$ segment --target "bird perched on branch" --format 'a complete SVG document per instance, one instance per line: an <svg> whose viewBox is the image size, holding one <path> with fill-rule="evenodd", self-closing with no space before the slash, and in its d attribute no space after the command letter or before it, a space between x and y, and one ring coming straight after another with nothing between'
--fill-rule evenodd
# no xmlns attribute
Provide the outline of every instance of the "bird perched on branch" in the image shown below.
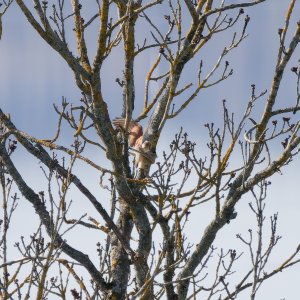
<svg viewBox="0 0 300 300"><path fill-rule="evenodd" d="M127 128L128 136L128 141L129 145L134 152L135 158L135 163L137 168L143 170L147 172L151 164L155 162L156 157L156 153L151 150L152 145L150 141L144 140L143 131L142 126L138 123L134 121L130 121L128 125L128 130ZM113 124L118 128L125 130L125 118L117 118L113 120Z"/></svg>

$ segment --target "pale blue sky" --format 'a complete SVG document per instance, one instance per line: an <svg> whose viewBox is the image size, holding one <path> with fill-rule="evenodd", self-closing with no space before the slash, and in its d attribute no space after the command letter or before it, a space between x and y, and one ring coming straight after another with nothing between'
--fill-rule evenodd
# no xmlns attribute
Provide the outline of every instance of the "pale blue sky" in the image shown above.
<svg viewBox="0 0 300 300"><path fill-rule="evenodd" d="M60 104L62 95L72 102L77 102L81 95L74 83L73 76L62 59L42 41L27 23L15 3L3 19L3 36L0 42L0 108L12 115L12 119L18 128L40 138L50 138L54 135L57 116L53 109L52 103ZM182 126L198 144L200 151L205 151L205 142L201 137L206 135L203 124L209 121L218 123L221 116L221 101L226 98L229 108L240 114L251 94L250 84L255 83L258 90L269 89L275 64L278 41L278 28L283 26L284 16L289 0L270 0L254 8L247 9L246 13L252 16L248 30L249 36L228 58L235 74L225 82L200 94L197 100L176 120L171 120L165 129L164 142L159 145L158 157L162 154L160 150L166 148L175 132ZM291 253L300 241L299 231L300 223L300 200L298 187L299 181L299 158L295 158L294 165L284 169L283 175L275 175L270 188L267 207L267 220L272 213L279 212L279 234L283 236L271 259L270 270L284 260L283 253ZM300 265L272 279L264 285L258 295L257 300L276 299L294 300L299 298L300 290L299 283ZM237 206L238 218L225 227L218 236L215 245L226 249L235 248L245 252L247 258L246 250L235 238L236 233L247 234L247 229L255 226L255 217L249 213L248 202L252 199L248 196L243 198ZM122 56L120 51L115 51L111 59L105 64L103 69L105 98L109 106L112 118L119 116L121 109L122 91L115 82L115 77L121 77L122 69ZM21 203L17 211L16 222L11 240L13 241L23 234L31 231L31 220L35 220L34 211L28 204ZM204 204L200 209L195 218L191 218L188 233L192 242L197 242L213 211L211 204ZM204 70L208 70L225 46L229 43L232 32L219 36L200 54L205 63ZM20 148L14 155L24 173L31 181L36 190L41 189L43 185L38 165L32 168L30 157L23 154ZM137 99L142 98L145 75L155 56L151 51L139 59L135 70L137 94ZM284 77L285 82L280 92L280 106L295 103L295 75L288 71ZM80 177L93 191L97 191L98 179L94 181L95 172L90 169ZM85 244L93 247L97 241L89 230L84 234ZM160 24L166 23L158 6L153 12L153 20ZM190 82L193 66L193 64L187 66L183 81ZM298 16L294 16L291 27L294 31L295 21L300 19L300 1L296 1ZM297 64L300 52L298 48L287 69ZM98 163L106 164L98 153L91 151ZM71 236L73 244L82 244L82 237ZM92 210L81 202L80 213L85 210L93 215ZM141 44L143 39L143 30L137 33ZM264 104L265 97L258 106L257 114ZM92 33L89 37L89 44L95 43ZM249 299L246 292L237 299ZM69 139L65 136L59 141L62 143ZM72 196L76 201L76 193L72 191Z"/></svg>

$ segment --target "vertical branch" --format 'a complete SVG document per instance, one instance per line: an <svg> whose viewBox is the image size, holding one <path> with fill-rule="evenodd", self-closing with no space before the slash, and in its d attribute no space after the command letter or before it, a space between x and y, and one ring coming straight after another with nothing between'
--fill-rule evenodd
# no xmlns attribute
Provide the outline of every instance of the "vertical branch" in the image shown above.
<svg viewBox="0 0 300 300"><path fill-rule="evenodd" d="M2 194L2 200L3 218L0 222L1 233L0 246L2 250L2 254L3 270L3 292L2 296L5 298L8 298L8 289L11 282L9 279L9 274L7 262L8 248L8 232L11 220L12 215L17 205L16 203L18 199L17 194L11 197L11 190L13 182L8 176L6 176L7 171L5 167L4 163L0 157L0 183ZM4 125L0 117L0 142L5 141L7 137L8 131ZM10 155L16 148L16 141L12 141L10 140L8 145L9 153ZM11 206L9 209L9 199L12 199ZM10 115L5 115L6 119L10 119Z"/></svg>
<svg viewBox="0 0 300 300"><path fill-rule="evenodd" d="M84 68L87 72L91 72L91 67L89 61L85 39L84 34L84 25L83 27L84 22L83 17L82 19L80 11L82 7L78 0L72 0L72 3L74 14L75 31L77 40L78 50L80 57L81 62Z"/></svg>
<svg viewBox="0 0 300 300"><path fill-rule="evenodd" d="M53 258L54 250L55 250L54 243L55 242L51 241L50 246L50 248L47 255L46 260L43 264L41 275L41 277L38 284L38 289L36 297L37 300L42 300L45 292L45 288L46 280L50 265L50 263Z"/></svg>
<svg viewBox="0 0 300 300"><path fill-rule="evenodd" d="M102 60L106 50L107 31L108 25L109 5L109 1L107 0L102 0L102 5L99 11L100 19L100 27L98 33L97 49L93 64L93 73L97 76L99 75L100 67Z"/></svg>
<svg viewBox="0 0 300 300"><path fill-rule="evenodd" d="M137 15L133 13L135 8L136 8L132 1L129 1L127 8L127 18L125 22L125 26L122 28L122 32L124 44L125 63L124 72L124 93L123 116L126 119L125 124L125 132L132 118L132 113L134 109L135 94L134 73L134 61L135 55L134 51L135 47L135 23L137 19Z"/></svg>
<svg viewBox="0 0 300 300"><path fill-rule="evenodd" d="M111 272L112 280L114 284L112 291L112 299L125 299L127 290L128 282L130 274L130 260L127 254L124 250L122 245L117 239L116 235L112 234L111 237L111 251L110 255L111 259ZM122 234L129 244L133 226L132 217L128 205L120 198L120 216L119 214L117 225Z"/></svg>
<svg viewBox="0 0 300 300"><path fill-rule="evenodd" d="M276 68L269 96L268 97L266 106L260 122L258 128L256 135L256 140L261 139L263 133L272 115L272 110L274 106L279 88L281 83L282 78L285 68L296 48L300 40L300 22L298 22L296 31L285 54L283 58L279 58ZM256 152L258 147L255 147Z"/></svg>
<svg viewBox="0 0 300 300"><path fill-rule="evenodd" d="M2 263L4 264L3 271L3 294L1 293L4 299L7 298L8 292L8 268L6 264L7 262L7 240L8 222L7 203L8 201L7 196L8 196L6 187L6 183L5 170L4 165L1 159L0 160L0 181L2 193L2 199L3 217L1 229L2 233L1 234L1 239L0 243L2 250ZM2 122L0 122L0 137L1 139L3 135L5 131L5 130L2 124Z"/></svg>
<svg viewBox="0 0 300 300"><path fill-rule="evenodd" d="M145 89L144 102L143 113L147 111L148 106L149 94L149 84L153 73L157 67L160 62L161 58L161 56L160 54L150 69L146 77Z"/></svg>
<svg viewBox="0 0 300 300"><path fill-rule="evenodd" d="M278 53L277 64L278 65L282 58L283 53L284 55L285 50L285 46L284 45L288 28L289 26L291 15L293 11L295 3L295 0L292 0L286 14L285 23L285 25L283 29L279 29L279 31L280 45Z"/></svg>
<svg viewBox="0 0 300 300"><path fill-rule="evenodd" d="M251 294L251 300L254 300L255 298L258 287L258 281L260 276L261 268L260 266L262 261L263 233L263 223L265 218L264 217L263 213L265 205L264 205L263 201L264 199L263 194L263 190L264 186L262 184L261 188L260 195L261 196L257 197L252 190L252 193L256 200L256 210L250 205L251 209L255 212L257 221L257 225L258 229L257 234L258 238L255 259L253 257L253 282Z"/></svg>

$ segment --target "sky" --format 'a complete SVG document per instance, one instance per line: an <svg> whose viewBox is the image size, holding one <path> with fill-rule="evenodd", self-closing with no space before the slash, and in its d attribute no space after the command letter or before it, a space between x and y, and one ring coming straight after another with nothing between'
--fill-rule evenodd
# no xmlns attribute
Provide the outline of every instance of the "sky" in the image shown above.
<svg viewBox="0 0 300 300"><path fill-rule="evenodd" d="M3 18L3 35L0 41L0 106L3 111L10 113L13 121L18 128L38 138L48 139L54 136L58 117L53 108L53 103L60 105L62 97L75 104L80 98L80 92L74 83L73 75L59 55L37 36L14 3ZM182 125L192 140L196 141L200 153L207 151L205 138L207 134L203 125L208 122L218 123L222 114L222 100L226 99L229 109L240 115L251 95L251 84L255 84L258 91L269 90L275 65L278 46L278 28L283 27L285 14L289 0L267 0L265 3L245 11L251 18L248 30L249 37L227 57L235 73L227 81L201 93L188 109L183 112L178 119L169 121L164 130L163 139L157 151L158 157L167 148L173 137ZM295 249L300 241L299 235L300 217L300 202L298 189L299 179L299 158L297 157L291 166L285 168L282 175L276 173L269 188L266 209L266 224L273 213L279 212L278 234L283 236L270 260L270 268L277 266ZM248 204L252 199L246 195L237 205L238 217L222 230L216 241L216 245L229 249L235 248L247 257L247 249L236 238L236 234L240 233L246 236L249 228L255 228L255 216L250 214ZM122 55L120 50L115 50L102 71L105 100L108 104L111 118L119 117L122 107L122 91L114 81L122 76ZM266 282L257 296L256 300L275 299L298 300L300 265L288 270ZM31 206L22 201L17 210L11 237L11 244L22 235L30 233L37 221ZM14 154L14 158L23 173L28 178L36 190L44 188L45 182L40 171L40 166L19 148ZM210 46L204 49L198 58L204 61L204 72L209 70L220 54L223 48L230 43L233 31L229 31L213 40ZM188 227L188 236L192 243L196 243L213 213L212 206L206 203L200 209L196 218L192 218ZM137 99L142 99L146 72L155 58L155 53L151 51L138 59L135 67L136 91ZM278 107L295 103L296 80L291 71L284 74L284 82L280 91ZM97 192L98 179L94 180L96 173L92 169L85 170L83 165L78 164L78 171L84 173L81 177L84 183L93 191ZM69 235L69 240L75 245L81 245L83 238L88 245L97 244L92 233L79 236ZM149 13L156 24L164 26L164 8L158 6ZM195 69L190 63L179 86L194 80ZM296 20L300 20L300 1L296 1L296 7L292 21L289 36L294 32ZM92 28L87 37L91 56L95 48L95 33ZM110 165L92 148L89 153L93 156L96 162L104 166ZM92 209L82 201L79 210L74 207L74 214L78 215L83 211L93 214ZM145 24L141 23L137 31L137 41L142 44L145 33ZM69 144L71 131L63 126L63 135L59 142ZM300 52L298 47L286 70L297 64ZM258 104L256 110L257 118L264 105L265 97ZM271 151L278 152L282 146L278 142ZM71 196L75 201L81 201L72 189ZM141 107L142 100L137 105L135 116L137 116ZM87 14L91 13L95 2L90 0L91 4ZM247 267L247 262L240 264L241 272ZM32 215L32 222L27 222L25 216ZM247 293L242 293L237 299L243 299ZM158 72L164 73L163 66Z"/></svg>

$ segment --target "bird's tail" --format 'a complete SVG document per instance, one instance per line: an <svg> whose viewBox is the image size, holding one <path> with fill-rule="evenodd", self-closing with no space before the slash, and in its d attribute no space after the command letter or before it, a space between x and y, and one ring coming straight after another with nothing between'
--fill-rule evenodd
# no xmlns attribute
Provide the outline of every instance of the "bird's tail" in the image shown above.
<svg viewBox="0 0 300 300"><path fill-rule="evenodd" d="M115 118L112 122L114 126L124 128L125 124L125 119L123 118Z"/></svg>

